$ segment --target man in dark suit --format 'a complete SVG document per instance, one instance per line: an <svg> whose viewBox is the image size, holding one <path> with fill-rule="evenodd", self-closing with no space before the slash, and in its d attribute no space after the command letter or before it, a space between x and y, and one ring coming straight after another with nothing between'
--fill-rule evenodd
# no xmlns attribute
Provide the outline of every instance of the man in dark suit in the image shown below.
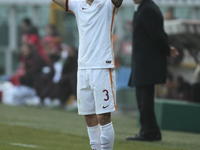
<svg viewBox="0 0 200 150"><path fill-rule="evenodd" d="M133 0L136 5L133 24L133 38L132 67L132 71L130 79L129 86L136 87L136 94L138 106L140 117L141 128L140 133L133 137L128 137L127 140L152 141L161 141L161 133L157 123L154 111L154 102L155 84L161 84L166 82L167 68L167 62L166 57L171 55L172 57L176 57L179 53L174 47L170 47L168 37L165 32L164 29L163 17L161 12L157 5L151 0Z"/></svg>

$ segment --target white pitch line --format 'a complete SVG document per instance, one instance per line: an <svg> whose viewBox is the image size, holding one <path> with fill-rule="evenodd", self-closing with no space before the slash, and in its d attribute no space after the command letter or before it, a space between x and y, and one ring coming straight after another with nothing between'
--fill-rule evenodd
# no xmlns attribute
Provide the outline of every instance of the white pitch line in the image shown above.
<svg viewBox="0 0 200 150"><path fill-rule="evenodd" d="M10 145L19 146L23 147L36 148L43 148L35 145L31 145L18 143L10 143Z"/></svg>

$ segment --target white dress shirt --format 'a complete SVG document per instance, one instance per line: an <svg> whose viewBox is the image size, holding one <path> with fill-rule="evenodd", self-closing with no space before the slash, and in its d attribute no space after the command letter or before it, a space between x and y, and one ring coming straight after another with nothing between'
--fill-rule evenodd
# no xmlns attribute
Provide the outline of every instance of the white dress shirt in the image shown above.
<svg viewBox="0 0 200 150"><path fill-rule="evenodd" d="M135 4L135 11L136 13L140 5L140 2L139 4Z"/></svg>

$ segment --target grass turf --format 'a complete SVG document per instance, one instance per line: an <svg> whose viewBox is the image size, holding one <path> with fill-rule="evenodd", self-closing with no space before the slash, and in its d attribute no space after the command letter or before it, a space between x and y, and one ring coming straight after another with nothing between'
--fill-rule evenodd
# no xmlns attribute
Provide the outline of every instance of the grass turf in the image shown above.
<svg viewBox="0 0 200 150"><path fill-rule="evenodd" d="M40 109L36 108L22 107L15 107L0 105L0 150L23 150L36 149L59 150L90 150L89 142L86 130L86 126L83 117L71 112L71 113L65 111L57 110ZM116 137L114 150L200 150L200 145L199 141L200 137L200 134L166 131L162 131L163 135L163 142L126 142L125 139L127 135L132 135L138 132L139 129L136 125L136 118L130 117L123 115L114 114L112 119L114 124Z"/></svg>

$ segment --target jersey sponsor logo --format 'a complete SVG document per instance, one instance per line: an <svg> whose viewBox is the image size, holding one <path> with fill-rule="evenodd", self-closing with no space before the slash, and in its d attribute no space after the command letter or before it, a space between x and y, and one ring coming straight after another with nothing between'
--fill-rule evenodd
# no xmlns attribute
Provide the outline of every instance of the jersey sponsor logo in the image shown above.
<svg viewBox="0 0 200 150"><path fill-rule="evenodd" d="M103 109L106 109L109 105L105 106L103 106Z"/></svg>
<svg viewBox="0 0 200 150"><path fill-rule="evenodd" d="M111 62L112 61L107 61L105 62L110 64Z"/></svg>

